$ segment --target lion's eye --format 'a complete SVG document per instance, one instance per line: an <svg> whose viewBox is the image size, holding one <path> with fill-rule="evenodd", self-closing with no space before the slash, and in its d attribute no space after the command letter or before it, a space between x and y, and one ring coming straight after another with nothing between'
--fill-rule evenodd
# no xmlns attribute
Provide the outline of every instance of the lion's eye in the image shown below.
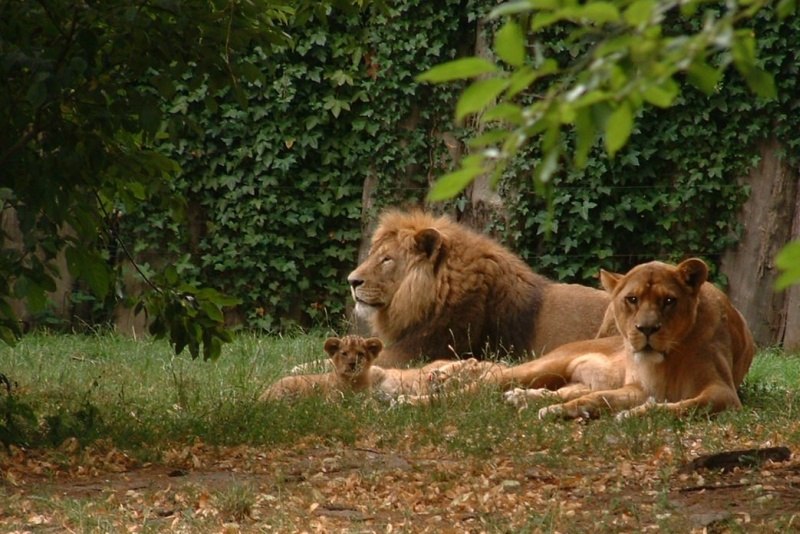
<svg viewBox="0 0 800 534"><path fill-rule="evenodd" d="M388 256L384 256L386 257L382 258L381 263L384 264L388 263L392 261L392 258Z"/></svg>
<svg viewBox="0 0 800 534"><path fill-rule="evenodd" d="M635 305L638 303L638 297L631 295L627 296L626 295L625 299L628 304Z"/></svg>
<svg viewBox="0 0 800 534"><path fill-rule="evenodd" d="M671 307L675 305L677 301L677 299L673 297L668 297L664 299L664 307Z"/></svg>

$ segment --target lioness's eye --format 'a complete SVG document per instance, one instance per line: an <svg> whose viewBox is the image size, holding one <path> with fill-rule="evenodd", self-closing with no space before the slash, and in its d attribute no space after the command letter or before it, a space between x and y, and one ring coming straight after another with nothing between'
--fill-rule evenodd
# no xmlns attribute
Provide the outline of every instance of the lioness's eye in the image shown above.
<svg viewBox="0 0 800 534"><path fill-rule="evenodd" d="M636 296L630 295L631 296L626 296L625 299L627 303L634 305L638 303L638 299Z"/></svg>
<svg viewBox="0 0 800 534"><path fill-rule="evenodd" d="M676 298L672 297L668 297L664 299L664 307L669 307L673 306L676 302Z"/></svg>

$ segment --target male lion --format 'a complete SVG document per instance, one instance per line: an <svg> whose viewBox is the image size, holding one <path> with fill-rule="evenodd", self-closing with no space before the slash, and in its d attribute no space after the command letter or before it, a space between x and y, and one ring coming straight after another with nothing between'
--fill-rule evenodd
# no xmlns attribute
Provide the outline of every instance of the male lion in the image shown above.
<svg viewBox="0 0 800 534"><path fill-rule="evenodd" d="M375 334L388 345L375 363L385 367L405 366L413 360L470 356L481 358L499 351L519 355L542 354L570 341L593 338L600 327L610 298L604 291L579 285L556 283L534 272L517 256L495 241L445 217L438 218L420 211L403 212L393 210L383 214L373 235L369 256L347 277L356 305L356 313L368 319Z"/></svg>
<svg viewBox="0 0 800 534"><path fill-rule="evenodd" d="M333 371L321 374L290 375L282 378L265 390L259 398L260 402L307 396L318 392L330 398L346 392L359 392L372 390L388 400L394 400L402 395L425 396L438 393L431 385L436 386L438 382L433 382L433 372L441 369L449 378L453 378L458 384L463 378L480 379L486 372L501 368L501 364L471 360L470 365L463 368L449 369L454 365L460 363L447 360L439 360L417 369L385 369L372 364L383 348L382 342L377 338L365 338L358 336L346 336L342 338L331 337L325 341L324 350L329 356Z"/></svg>
<svg viewBox="0 0 800 534"><path fill-rule="evenodd" d="M742 316L719 289L707 281L708 269L703 260L692 258L674 266L659 262L651 262L637 266L624 275L601 271L601 281L612 297L614 319L621 335L567 344L539 359L485 375L482 380L509 389L519 384L534 390L517 389L506 393L507 400L519 406L532 397L556 397L565 402L542 408L539 413L540 418L552 415L567 417L593 416L603 411L620 412L618 417L640 414L656 406L680 415L695 408L713 412L742 407L736 389L740 385L751 364L755 349L750 331Z"/></svg>

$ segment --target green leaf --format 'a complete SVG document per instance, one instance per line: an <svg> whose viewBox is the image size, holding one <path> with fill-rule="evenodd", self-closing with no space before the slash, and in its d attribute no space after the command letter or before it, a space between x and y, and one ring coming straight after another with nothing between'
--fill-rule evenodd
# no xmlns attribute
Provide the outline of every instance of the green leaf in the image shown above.
<svg viewBox="0 0 800 534"><path fill-rule="evenodd" d="M669 107L677 96L681 87L672 78L668 78L660 84L651 84L644 90L642 95L646 101L658 107L665 108Z"/></svg>
<svg viewBox="0 0 800 534"><path fill-rule="evenodd" d="M576 137L576 146L574 158L575 165L579 168L585 167L588 161L588 156L597 136L597 132L595 126L592 116L592 112L590 108L581 108L576 111L575 123Z"/></svg>
<svg viewBox="0 0 800 534"><path fill-rule="evenodd" d="M34 82L29 88L26 94L26 98L33 109L34 108L38 108L44 103L47 97L47 90L44 82Z"/></svg>
<svg viewBox="0 0 800 534"><path fill-rule="evenodd" d="M764 98L771 99L776 98L777 92L773 76L771 74L760 68L754 67L744 74L747 85L755 94Z"/></svg>
<svg viewBox="0 0 800 534"><path fill-rule="evenodd" d="M690 83L699 89L704 93L708 95L712 94L715 90L722 76L721 72L701 60L697 60L690 65L687 72L687 76Z"/></svg>
<svg viewBox="0 0 800 534"><path fill-rule="evenodd" d="M616 152L625 145L630 136L633 126L633 114L630 105L627 101L623 101L609 116L605 125L605 147L609 156L613 157Z"/></svg>
<svg viewBox="0 0 800 534"><path fill-rule="evenodd" d="M525 58L525 53L524 36L521 27L514 20L508 20L503 26L495 35L495 51L500 59L514 67L521 67Z"/></svg>
<svg viewBox="0 0 800 534"><path fill-rule="evenodd" d="M482 167L467 167L447 174L441 177L434 183L426 198L430 201L438 201L452 199L462 191L478 176L483 173Z"/></svg>
<svg viewBox="0 0 800 534"><path fill-rule="evenodd" d="M637 0L626 9L623 16L626 22L631 26L637 27L645 25L651 20L653 12L656 6L654 0Z"/></svg>
<svg viewBox="0 0 800 534"><path fill-rule="evenodd" d="M457 102L455 114L457 121L463 119L466 115L479 112L495 100L500 93L508 86L509 81L505 79L497 78L474 81L462 94Z"/></svg>
<svg viewBox="0 0 800 534"><path fill-rule="evenodd" d="M775 283L776 290L782 290L792 285L800 283L800 241L794 241L785 246L778 254L775 259L775 264L782 272Z"/></svg>
<svg viewBox="0 0 800 534"><path fill-rule="evenodd" d="M794 14L796 9L796 0L779 0L778 4L776 9L780 20L782 20Z"/></svg>
<svg viewBox="0 0 800 534"><path fill-rule="evenodd" d="M473 148L482 148L488 146L493 146L499 144L507 138L510 134L507 130L499 129L495 129L486 131L477 137L474 138L469 141L469 146Z"/></svg>
<svg viewBox="0 0 800 534"><path fill-rule="evenodd" d="M734 62L738 70L743 74L755 67L756 55L756 41L754 36L752 30L740 30L735 33L735 37L732 44L731 50Z"/></svg>
<svg viewBox="0 0 800 534"><path fill-rule="evenodd" d="M592 1L584 5L579 11L580 18L587 20L599 25L612 22L617 22L620 18L620 13L616 6L608 2L598 1Z"/></svg>
<svg viewBox="0 0 800 534"><path fill-rule="evenodd" d="M549 184L553 174L558 170L558 164L559 152L557 148L555 148L545 152L544 157L541 162L536 168L534 172L534 181L539 186Z"/></svg>
<svg viewBox="0 0 800 534"><path fill-rule="evenodd" d="M488 18L493 19L505 16L529 12L532 10L550 10L555 9L561 5L560 0L518 0L504 3L494 8L490 13Z"/></svg>
<svg viewBox="0 0 800 534"><path fill-rule="evenodd" d="M483 58L471 57L454 60L434 67L416 77L416 81L438 83L469 78L498 71L498 67L493 63Z"/></svg>
<svg viewBox="0 0 800 534"><path fill-rule="evenodd" d="M485 123L492 121L505 121L517 125L521 124L522 120L522 108L518 105L506 102L503 102L487 110L481 117L481 122Z"/></svg>

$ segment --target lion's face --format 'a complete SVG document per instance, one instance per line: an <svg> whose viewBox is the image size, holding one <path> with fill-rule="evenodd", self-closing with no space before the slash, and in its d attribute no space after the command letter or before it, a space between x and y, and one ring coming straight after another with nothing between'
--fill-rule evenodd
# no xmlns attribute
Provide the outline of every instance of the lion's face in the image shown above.
<svg viewBox="0 0 800 534"><path fill-rule="evenodd" d="M387 242L372 248L369 255L363 263L348 276L348 281L351 287L351 293L356 305L356 313L363 317L367 317L375 310L388 306L397 291L407 272L407 253L393 242Z"/></svg>
<svg viewBox="0 0 800 534"><path fill-rule="evenodd" d="M434 272L437 261L442 257L444 237L432 227L418 230L408 229L376 232L368 257L347 277L356 306L356 313L368 319L375 311L385 310L401 302L408 320L417 320L428 304L434 300L435 290L435 279Z"/></svg>
<svg viewBox="0 0 800 534"><path fill-rule="evenodd" d="M346 378L351 378L363 375L370 367L373 361L380 353L383 347L382 342L377 338L363 338L359 336L346 336L342 338L331 337L327 339L324 345L324 350L330 357L337 375Z"/></svg>
<svg viewBox="0 0 800 534"><path fill-rule="evenodd" d="M685 261L676 266L655 262L639 265L624 275L601 271L601 280L604 286L612 295L612 302L617 328L629 344L638 359L659 362L679 343L684 339L695 324L700 290L708 275L707 265L701 260L694 258Z"/></svg>

